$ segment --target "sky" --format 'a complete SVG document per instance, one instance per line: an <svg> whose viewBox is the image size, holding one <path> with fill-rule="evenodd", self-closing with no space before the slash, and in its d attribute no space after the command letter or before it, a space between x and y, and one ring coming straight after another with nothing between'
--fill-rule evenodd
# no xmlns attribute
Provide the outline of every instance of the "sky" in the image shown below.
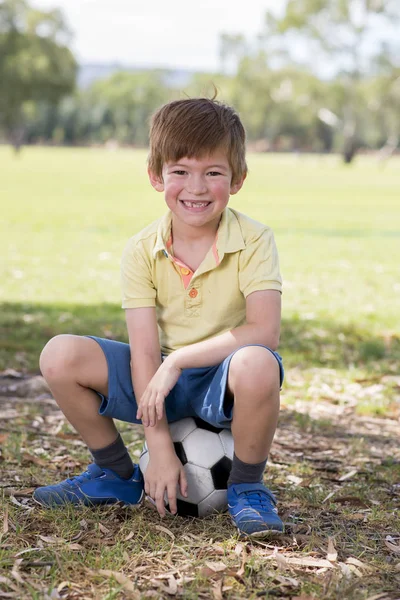
<svg viewBox="0 0 400 600"><path fill-rule="evenodd" d="M189 0L151 0L138 2L134 0L31 0L30 4L36 7L47 9L57 7L61 8L74 35L72 45L73 52L80 63L117 63L125 65L183 68L193 70L219 70L218 43L220 33L243 33L251 39L260 31L266 9L271 0L248 0L235 6L234 0L202 0L196 3ZM274 0L274 5L282 4L283 0Z"/></svg>

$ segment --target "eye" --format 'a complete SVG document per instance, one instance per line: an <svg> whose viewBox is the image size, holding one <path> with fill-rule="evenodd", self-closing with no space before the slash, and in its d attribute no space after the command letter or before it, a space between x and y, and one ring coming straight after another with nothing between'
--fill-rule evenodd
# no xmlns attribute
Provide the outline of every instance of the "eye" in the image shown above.
<svg viewBox="0 0 400 600"><path fill-rule="evenodd" d="M207 174L213 177L221 175L221 173L217 171L211 171Z"/></svg>
<svg viewBox="0 0 400 600"><path fill-rule="evenodd" d="M173 174L180 175L185 175L186 173L186 171L182 170L175 170L174 169Z"/></svg>

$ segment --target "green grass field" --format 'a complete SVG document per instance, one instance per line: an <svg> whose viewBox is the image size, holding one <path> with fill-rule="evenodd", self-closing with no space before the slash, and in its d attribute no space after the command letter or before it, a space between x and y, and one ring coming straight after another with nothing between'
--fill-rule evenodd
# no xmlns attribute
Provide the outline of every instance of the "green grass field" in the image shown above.
<svg viewBox="0 0 400 600"><path fill-rule="evenodd" d="M400 160L395 158L383 168L372 158L358 158L352 167L343 166L338 157L250 155L249 160L250 174L243 190L232 198L232 206L270 225L275 231L284 279L282 351L290 366L300 363L306 367L314 363L347 367L350 362L359 365L366 359L390 358L390 350L398 350L398 316L400 312L400 281L398 263L400 252ZM40 348L50 335L68 331L125 337L123 313L120 309L119 262L124 244L130 236L164 212L163 195L154 192L147 181L145 152L49 148L27 148L16 159L7 147L0 149L1 238L2 248L1 274L2 324L6 331L1 343L1 368L24 366L35 372Z"/></svg>
<svg viewBox="0 0 400 600"><path fill-rule="evenodd" d="M288 535L279 543L240 542L224 516L196 523L171 518L162 524L147 507L131 518L119 508L61 516L33 508L29 498L31 489L87 464L87 455L79 440L54 407L28 402L0 402L0 471L4 495L0 510L0 597L33 598L55 598L163 598L175 595L186 598L248 598L267 597L343 599L395 598L399 584L400 525L397 513L400 479L397 422L400 412L400 158L379 165L375 157L360 157L348 168L335 156L249 155L250 174L242 191L231 199L233 207L271 226L275 233L284 281L281 351L288 374L282 395L282 417L268 472L273 490L277 490L285 520L292 524ZM49 338L64 331L126 340L124 316L120 307L119 260L127 239L164 212L163 196L151 189L146 176L146 152L128 150L27 148L16 158L8 147L0 147L1 249L0 372L11 368L23 373L38 373L38 353ZM139 453L142 441L139 427L121 426L132 453Z"/></svg>

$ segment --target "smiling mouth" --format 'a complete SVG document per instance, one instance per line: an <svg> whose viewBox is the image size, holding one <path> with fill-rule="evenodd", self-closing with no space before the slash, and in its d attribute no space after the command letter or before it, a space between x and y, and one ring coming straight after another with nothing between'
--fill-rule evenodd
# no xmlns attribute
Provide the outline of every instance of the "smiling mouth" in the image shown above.
<svg viewBox="0 0 400 600"><path fill-rule="evenodd" d="M191 209L200 209L208 207L211 203L210 201L190 201L180 200L184 207Z"/></svg>

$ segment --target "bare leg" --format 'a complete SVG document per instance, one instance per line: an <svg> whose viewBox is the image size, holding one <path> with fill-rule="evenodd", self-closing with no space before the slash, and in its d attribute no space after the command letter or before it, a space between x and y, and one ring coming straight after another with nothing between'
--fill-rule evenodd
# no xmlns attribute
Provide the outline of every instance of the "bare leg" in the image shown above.
<svg viewBox="0 0 400 600"><path fill-rule="evenodd" d="M106 447L116 440L118 433L112 419L98 414L100 399L93 389L107 396L108 389L108 368L104 354L97 342L89 338L71 335L59 335L49 341L43 350L40 359L40 366L42 373L48 384L58 405L68 420L79 433L89 448L94 450Z"/></svg>
<svg viewBox="0 0 400 600"><path fill-rule="evenodd" d="M238 351L232 358L229 371L228 382L229 391L234 395L234 405L232 425L232 431L236 456L243 462L251 464L259 463L267 458L273 439L277 424L280 404L279 395L279 366L276 359L269 350L256 346L248 346Z"/></svg>

